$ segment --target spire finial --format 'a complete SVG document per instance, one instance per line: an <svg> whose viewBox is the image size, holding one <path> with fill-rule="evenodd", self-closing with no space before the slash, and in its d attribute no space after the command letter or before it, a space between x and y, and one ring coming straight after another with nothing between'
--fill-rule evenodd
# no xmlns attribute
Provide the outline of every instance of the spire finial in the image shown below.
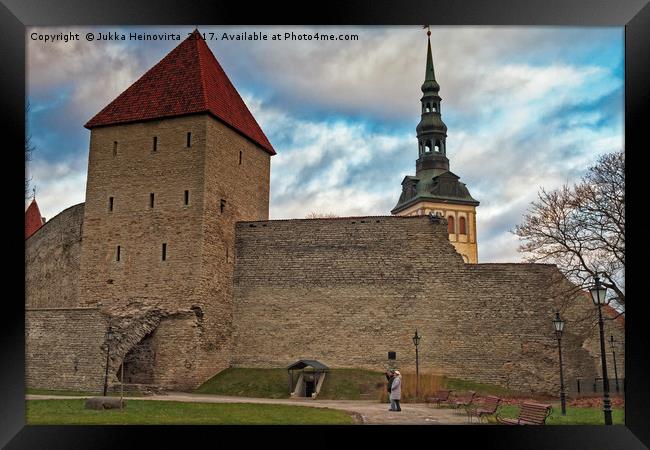
<svg viewBox="0 0 650 450"><path fill-rule="evenodd" d="M33 191L32 200L35 201L36 191L35 187L33 187Z"/></svg>
<svg viewBox="0 0 650 450"><path fill-rule="evenodd" d="M435 81L435 77L432 56L431 45L430 34L431 36L430 25L424 25L423 28L427 28L428 43L427 50L427 57L425 77L425 81Z"/></svg>

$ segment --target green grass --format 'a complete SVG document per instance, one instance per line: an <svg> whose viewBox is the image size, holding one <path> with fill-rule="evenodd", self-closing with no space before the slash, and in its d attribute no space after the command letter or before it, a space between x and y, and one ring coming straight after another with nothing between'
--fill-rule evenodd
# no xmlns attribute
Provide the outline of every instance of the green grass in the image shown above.
<svg viewBox="0 0 650 450"><path fill-rule="evenodd" d="M204 394L223 395L249 397L270 398L288 398L288 374L286 369L263 369L241 368L230 368L221 372L207 381L197 388L194 392Z"/></svg>
<svg viewBox="0 0 650 450"><path fill-rule="evenodd" d="M356 369L332 369L326 376L321 391L318 396L319 399L340 399L357 400L361 399L374 400L378 400L386 385L386 378L382 373L373 371Z"/></svg>
<svg viewBox="0 0 650 450"><path fill-rule="evenodd" d="M333 424L353 424L352 417L345 412L331 409L294 406L288 405L190 403L180 402L133 400L126 401L126 407L123 411L117 410L108 410L100 411L84 409L84 400L27 400L27 423L31 425L113 425L132 424L136 425L159 424L231 424L251 425L267 424L280 425Z"/></svg>
<svg viewBox="0 0 650 450"><path fill-rule="evenodd" d="M206 382L194 391L195 393L221 395L267 398L289 398L288 375L287 370L281 368L273 369L230 368L221 372ZM380 391L385 387L385 378L381 372L353 369L332 369L327 374L318 399L378 399ZM294 385L299 375L297 371L294 375Z"/></svg>
<svg viewBox="0 0 650 450"><path fill-rule="evenodd" d="M577 408L567 407L567 416L561 416L561 409L559 404L553 404L553 409L550 417L547 419L546 424L551 425L604 425L604 420L602 408ZM500 407L499 417L516 418L520 407L507 405ZM614 425L624 425L624 408L615 408L612 415Z"/></svg>

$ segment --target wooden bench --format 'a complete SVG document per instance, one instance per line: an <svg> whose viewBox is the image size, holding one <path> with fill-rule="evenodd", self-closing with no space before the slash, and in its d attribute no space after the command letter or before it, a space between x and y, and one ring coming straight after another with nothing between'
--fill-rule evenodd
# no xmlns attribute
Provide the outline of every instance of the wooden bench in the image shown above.
<svg viewBox="0 0 650 450"><path fill-rule="evenodd" d="M487 396L484 406L479 406L477 405L467 408L468 419L471 423L471 417L477 417L480 422L483 417L492 416L497 414L498 407L500 406L501 398L494 396Z"/></svg>
<svg viewBox="0 0 650 450"><path fill-rule="evenodd" d="M461 395L456 396L448 403L456 408L463 407L467 408L471 405L476 394L475 391L469 391Z"/></svg>
<svg viewBox="0 0 650 450"><path fill-rule="evenodd" d="M502 424L515 425L544 425L548 417L550 416L552 409L551 405L535 403L533 402L524 402L521 406L518 417L515 419L501 418L497 415L497 422Z"/></svg>
<svg viewBox="0 0 650 450"><path fill-rule="evenodd" d="M438 390L434 396L426 398L424 402L431 404L435 404L439 407L442 402L447 402L452 391L450 390Z"/></svg>

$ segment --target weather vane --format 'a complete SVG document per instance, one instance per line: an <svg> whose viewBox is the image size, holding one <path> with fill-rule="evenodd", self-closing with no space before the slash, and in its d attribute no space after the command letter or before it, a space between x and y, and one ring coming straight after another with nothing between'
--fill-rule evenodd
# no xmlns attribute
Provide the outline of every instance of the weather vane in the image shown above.
<svg viewBox="0 0 650 450"><path fill-rule="evenodd" d="M422 26L423 30L425 27L427 30L427 36L431 36L430 25L424 25Z"/></svg>

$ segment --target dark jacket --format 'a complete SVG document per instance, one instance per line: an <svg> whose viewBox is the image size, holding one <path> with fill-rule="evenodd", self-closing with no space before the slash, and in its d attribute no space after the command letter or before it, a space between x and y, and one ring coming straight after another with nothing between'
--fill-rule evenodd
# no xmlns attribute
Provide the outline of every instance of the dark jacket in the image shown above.
<svg viewBox="0 0 650 450"><path fill-rule="evenodd" d="M395 377L393 376L389 377L387 376L388 381L387 386L387 391L390 393L392 389L392 385L395 379Z"/></svg>

